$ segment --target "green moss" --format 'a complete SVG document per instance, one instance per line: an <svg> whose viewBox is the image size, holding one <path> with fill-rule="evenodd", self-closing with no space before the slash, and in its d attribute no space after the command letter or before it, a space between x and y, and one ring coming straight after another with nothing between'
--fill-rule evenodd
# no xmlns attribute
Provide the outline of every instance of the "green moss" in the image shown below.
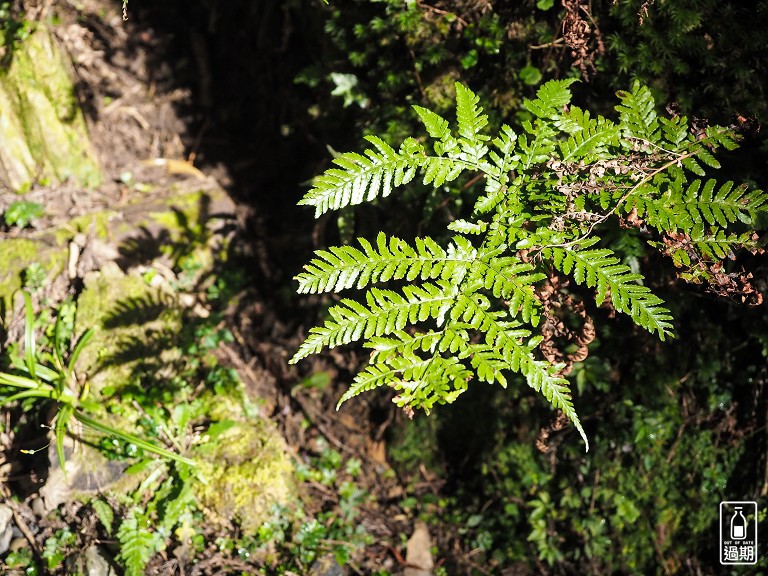
<svg viewBox="0 0 768 576"><path fill-rule="evenodd" d="M18 238L11 238L2 240L2 250L0 250L0 297L4 302L5 310L12 310L12 300L14 292L21 287L21 272L33 262L39 262L50 278L52 278L63 271L66 265L67 251L65 247L53 248L41 241Z"/></svg>
<svg viewBox="0 0 768 576"><path fill-rule="evenodd" d="M440 75L430 84L425 87L425 92L429 101L436 109L448 109L452 107L455 97L456 92L455 87L455 83L459 77L457 70L449 70L445 73Z"/></svg>
<svg viewBox="0 0 768 576"><path fill-rule="evenodd" d="M242 398L236 398L233 394L219 395L213 390L207 390L201 396L201 401L207 408L207 413L213 421L224 421L232 419L241 419L235 416L244 414L246 408L243 404Z"/></svg>
<svg viewBox="0 0 768 576"><path fill-rule="evenodd" d="M212 202L219 196L226 195L221 189L210 191L181 192L166 198L163 202L162 210L151 211L145 224L158 224L168 229L174 239L186 238L199 235L201 223L205 226L206 222L199 222L203 216L203 205L207 202Z"/></svg>
<svg viewBox="0 0 768 576"><path fill-rule="evenodd" d="M179 309L169 305L152 319L143 317L148 307L169 301L160 289L149 287L139 275L124 274L115 263L109 262L100 271L87 274L84 280L84 288L78 300L77 325L79 333L91 327L95 329L95 335L83 351L78 361L78 369L89 375L90 388L97 392L107 385L116 388L129 384L136 364L143 360L141 348L134 348L130 354L126 352L130 343L146 344L148 350L154 334L176 334L182 329ZM179 352L175 349L162 350L160 360L171 364L178 358Z"/></svg>
<svg viewBox="0 0 768 576"><path fill-rule="evenodd" d="M78 233L82 232L88 234L92 233L101 239L105 239L116 232L120 232L120 225L115 226L114 221L118 218L119 214L114 211L102 211L73 218L66 223L55 230L55 240L57 244L63 244L69 241Z"/></svg>
<svg viewBox="0 0 768 576"><path fill-rule="evenodd" d="M236 519L247 533L255 531L268 519L275 504L288 505L296 496L292 465L287 455L283 441L270 423L260 419L256 419L243 423L235 423L211 442L200 447L195 455L201 476L205 479L205 483L197 483L195 488L201 503L222 519Z"/></svg>
<svg viewBox="0 0 768 576"><path fill-rule="evenodd" d="M101 183L100 169L89 140L84 119L79 109L70 72L70 64L53 39L50 32L43 26L39 26L14 52L14 58L8 73L0 78L0 109L4 110L0 124L0 139L5 143L0 153L0 181L15 190L24 188L32 182L46 179L60 181L72 179L84 186L95 186Z"/></svg>

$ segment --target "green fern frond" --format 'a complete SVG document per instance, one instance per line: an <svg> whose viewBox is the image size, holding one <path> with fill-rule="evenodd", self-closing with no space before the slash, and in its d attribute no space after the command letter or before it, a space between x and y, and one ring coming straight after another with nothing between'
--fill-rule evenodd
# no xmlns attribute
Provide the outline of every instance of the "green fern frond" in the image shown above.
<svg viewBox="0 0 768 576"><path fill-rule="evenodd" d="M738 142L739 136L729 129L721 126L709 126L705 129L706 139L706 143L710 144L716 147L722 147L729 151L735 150L738 146Z"/></svg>
<svg viewBox="0 0 768 576"><path fill-rule="evenodd" d="M474 300L465 296L459 296L459 303L464 310L462 317L485 334L485 343L491 348L500 352L510 369L523 375L532 389L542 393L553 406L562 410L577 429L585 442L587 450L589 445L584 431L573 406L568 381L557 374L563 367L535 358L533 352L540 342L540 338L532 338L525 343L524 339L530 336L530 332L519 328L518 324L502 320L503 315L490 312Z"/></svg>
<svg viewBox="0 0 768 576"><path fill-rule="evenodd" d="M426 153L429 145L407 138L397 151L374 136L367 139L374 147L363 154L342 154L301 202L315 206L317 214L381 197L420 174L423 183L436 190L450 190L466 201L478 188L473 186L460 190L449 183L468 171L485 180L483 193L475 195L470 214L457 212L446 228L456 234L447 246L427 237L410 242L380 234L374 243L361 239L358 246L344 246L320 250L297 278L301 293L318 293L356 288L366 290L363 301L345 299L329 309L324 325L312 329L291 362L323 349L362 340L372 351L369 365L358 374L340 402L383 385L396 389L398 406L429 410L436 404L454 401L466 388L469 379L506 386L509 373L519 373L554 406L564 412L587 442L562 373L563 367L539 358L537 349L543 337L534 334L542 304L535 286L555 270L596 291L598 305L610 297L613 307L662 339L672 335L671 315L661 299L642 283L644 277L621 262L611 249L599 247L600 231L616 224L613 214L623 214L625 223L655 229L666 242L648 242L670 255L676 265L691 266L694 258L721 259L753 244L751 231L768 211L768 196L762 191L690 178L720 165L712 152L737 146L733 131L710 126L704 136L693 134L685 117L659 117L650 90L636 82L630 91L619 92L618 123L570 105L572 80L550 81L539 88L536 98L522 103L533 118L522 122L519 135L505 124L493 137L486 135L488 120L475 94L463 85L456 85L456 126L426 108L414 107L432 141L433 154ZM369 285L393 280L405 284L398 292ZM727 229L739 225L737 234Z"/></svg>
<svg viewBox="0 0 768 576"><path fill-rule="evenodd" d="M576 428L584 442L586 451L589 451L589 442L585 432L572 403L572 398L568 381L563 378L550 377L542 382L541 388L536 391L540 391L553 407L560 409L573 424Z"/></svg>
<svg viewBox="0 0 768 576"><path fill-rule="evenodd" d="M622 211L628 214L634 209L638 217L646 220L648 224L658 230L671 231L692 226L691 216L681 204L679 194L676 200L670 189L670 194L660 195L656 187L649 184L645 184L635 188L633 192L625 201Z"/></svg>
<svg viewBox="0 0 768 576"><path fill-rule="evenodd" d="M637 188L627 200L625 210L636 209L639 216L645 218L651 226L662 231L689 230L697 225L706 224L723 228L738 221L748 225L754 224L759 215L768 209L768 195L760 190L749 190L746 185L735 186L732 181L724 182L716 192L717 182L711 178L704 183L699 179L695 179L685 188L682 179L678 178L670 184L666 192L658 196L656 189L650 185Z"/></svg>
<svg viewBox="0 0 768 576"><path fill-rule="evenodd" d="M711 168L719 169L721 166L719 162L705 146L700 146L695 152L695 158L702 163Z"/></svg>
<svg viewBox="0 0 768 576"><path fill-rule="evenodd" d="M600 116L596 119L591 119L588 111L584 111L573 106L566 117L572 119L576 128L571 130L572 135L559 145L560 149L560 157L563 162L574 162L585 158L602 159L610 156L609 147L618 145L621 130L616 124Z"/></svg>
<svg viewBox="0 0 768 576"><path fill-rule="evenodd" d="M467 389L472 374L455 356L447 356L434 355L428 358L402 359L406 363L401 371L402 377L390 383L398 394L394 400L397 405L401 407L407 406L422 409L428 413L436 403L440 404L451 403L455 401L457 397Z"/></svg>
<svg viewBox="0 0 768 576"><path fill-rule="evenodd" d="M630 92L622 91L617 92L621 102L614 108L619 112L621 123L625 126L624 131L627 137L639 137L651 142L657 142L660 127L655 108L655 101L649 88L635 81Z"/></svg>
<svg viewBox="0 0 768 576"><path fill-rule="evenodd" d="M454 289L451 283L443 280L436 283L426 283L420 286L405 286L402 295L393 291L373 288L366 293L366 306L350 299L343 299L340 304L329 309L330 318L320 327L312 328L307 338L290 362L295 363L302 358L319 351L325 347L331 348L361 339L389 334L397 330L403 330L407 325L425 321L429 319L440 319L445 313L454 298Z"/></svg>
<svg viewBox="0 0 768 576"><path fill-rule="evenodd" d="M465 235L470 234L474 235L483 234L487 229L487 223L482 221L478 222L471 222L461 219L452 222L447 225L448 229Z"/></svg>
<svg viewBox="0 0 768 576"><path fill-rule="evenodd" d="M479 214L485 214L491 212L505 199L513 198L517 195L522 179L518 177L513 181L505 185L498 180L493 178L487 178L486 182L485 195L479 198L475 204L474 211ZM524 135L521 139L521 145L527 142Z"/></svg>
<svg viewBox="0 0 768 576"><path fill-rule="evenodd" d="M365 150L364 155L353 153L342 154L332 161L340 168L327 170L323 175L315 179L312 189L298 204L314 206L316 217L330 210L334 210L372 200L378 196L387 197L394 188L411 181L421 160L420 155L424 150L413 140L406 141L397 152L377 136L367 136L366 140L374 145L374 149Z"/></svg>
<svg viewBox="0 0 768 576"><path fill-rule="evenodd" d="M404 241L395 237L387 238L384 233L378 233L375 247L364 238L359 239L362 250L349 246L336 247L316 252L316 258L305 266L305 272L295 277L299 284L299 293L318 293L365 287L370 284L404 279L409 280L447 279L462 271L457 268L467 268L475 258L476 251L466 239L458 236L446 250L430 238L416 238L414 248Z"/></svg>
<svg viewBox="0 0 768 576"><path fill-rule="evenodd" d="M631 272L630 267L621 263L610 249L588 249L598 242L599 238L592 238L572 246L546 248L545 253L552 261L556 268L564 273L572 276L577 283L596 288L596 303L601 304L610 292L611 301L615 309L631 316L636 323L652 333L656 333L661 340L672 335L670 322L672 318L669 310L662 306L663 302L646 287L636 283L643 276Z"/></svg>
<svg viewBox="0 0 768 576"><path fill-rule="evenodd" d="M565 79L563 80L555 80L547 82L538 89L536 99L524 101L523 106L538 118L547 119L556 118L564 113L564 108L570 103L572 96L569 86L578 80L574 79Z"/></svg>
<svg viewBox="0 0 768 576"><path fill-rule="evenodd" d="M491 151L489 155L493 163L486 170L497 180L502 184L506 182L508 178L508 173L516 168L520 159L515 153L515 144L517 140L517 134L508 125L504 124L501 128L498 136L492 142L498 151Z"/></svg>
<svg viewBox="0 0 768 576"><path fill-rule="evenodd" d="M683 157L680 161L680 163L685 169L694 174L703 178L706 174L706 172L699 162L695 158L691 157Z"/></svg>
<svg viewBox="0 0 768 576"><path fill-rule="evenodd" d="M687 118L678 116L670 119L664 118L658 118L662 128L662 132L666 143L674 149L681 145L689 136L689 127Z"/></svg>
<svg viewBox="0 0 768 576"><path fill-rule="evenodd" d="M482 382L500 384L503 388L507 388L507 380L504 373L508 368L507 362L504 356L501 352L485 346L479 345L473 345L470 359L471 365L475 371L476 377Z"/></svg>
<svg viewBox="0 0 768 576"><path fill-rule="evenodd" d="M111 506L104 500L99 498L91 500L90 504L108 535L112 534L114 518L114 512Z"/></svg>
<svg viewBox="0 0 768 576"><path fill-rule="evenodd" d="M543 273L531 273L535 269L532 264L521 262L517 257L481 257L474 265L470 271L469 283L473 279L477 279L484 289L488 290L495 297L507 300L510 313L514 318L519 314L524 322L529 322L534 326L538 325L540 303L534 292L533 285L546 277Z"/></svg>
<svg viewBox="0 0 768 576"><path fill-rule="evenodd" d="M690 240L699 252L706 257L715 260L721 260L735 257L735 252L741 247L750 244L750 234L728 234L722 230L718 230L713 233L705 233L703 226L699 225L694 227L690 234Z"/></svg>
<svg viewBox="0 0 768 576"><path fill-rule="evenodd" d="M435 403L450 403L467 388L467 381L471 378L471 374L455 356L444 357L436 354L423 358L414 352L404 356L393 356L384 361L369 365L356 376L351 386L339 401L337 408L344 402L364 392L383 386L390 386L400 393L400 397L395 399L398 405L431 410Z"/></svg>
<svg viewBox="0 0 768 576"><path fill-rule="evenodd" d="M403 331L396 331L387 337L373 337L365 346L372 349L371 361L385 361L395 356L402 355L408 356L420 351L433 353L435 352L456 354L462 347L464 341L468 340L468 334L461 326L411 334Z"/></svg>
<svg viewBox="0 0 768 576"><path fill-rule="evenodd" d="M448 137L450 134L449 122L445 119L437 114L427 109L420 106L414 105L413 108L417 113L428 132L431 137L438 140L442 140Z"/></svg>
<svg viewBox="0 0 768 576"><path fill-rule="evenodd" d="M504 372L508 367L503 355L484 344L469 344L468 325L457 324L454 328L446 328L442 330L411 334L399 332L390 337L382 338L373 338L367 346L374 349L371 358L371 366L375 366L380 362L387 362L395 356L412 357L417 351L443 354L448 353L460 359L469 358L479 380L490 383L497 382L505 388L507 384ZM372 370L371 374L383 375L379 370ZM365 383L370 385L371 381Z"/></svg>
<svg viewBox="0 0 768 576"><path fill-rule="evenodd" d="M487 115L483 114L479 105L479 98L468 88L458 82L455 84L456 90L456 112L460 145L466 159L476 164L488 153L488 148L485 144L490 138L482 133L488 122Z"/></svg>
<svg viewBox="0 0 768 576"><path fill-rule="evenodd" d="M716 181L710 178L702 188L700 180L696 180L690 185L683 198L683 204L695 223L705 222L711 225L718 225L726 228L728 224L739 220L749 222L752 216L749 212L754 212L760 205L749 204L749 198L744 202L747 189L746 184L733 189L733 182L729 181L722 185L715 194Z"/></svg>
<svg viewBox="0 0 768 576"><path fill-rule="evenodd" d="M397 380L407 363L401 363L396 360L391 360L372 363L358 373L347 391L342 395L337 404L336 409L338 410L343 403L361 394L389 384Z"/></svg>
<svg viewBox="0 0 768 576"><path fill-rule="evenodd" d="M518 137L518 146L520 150L520 160L519 164L522 170L528 171L535 164L541 163L545 162L554 156L556 148L556 141L553 139L556 134L554 129L538 120L534 125L527 121L523 123L524 130L533 137L529 141L529 137L524 134Z"/></svg>
<svg viewBox="0 0 768 576"><path fill-rule="evenodd" d="M422 184L431 185L436 188L442 186L444 183L453 181L466 169L476 169L475 165L463 159L450 158L446 157L426 157L421 160L421 165L424 175Z"/></svg>
<svg viewBox="0 0 768 576"><path fill-rule="evenodd" d="M125 567L125 576L142 576L147 563L156 550L158 539L156 534L146 529L142 520L142 512L140 508L134 507L123 520L117 532L117 537L120 543L120 549L119 558Z"/></svg>

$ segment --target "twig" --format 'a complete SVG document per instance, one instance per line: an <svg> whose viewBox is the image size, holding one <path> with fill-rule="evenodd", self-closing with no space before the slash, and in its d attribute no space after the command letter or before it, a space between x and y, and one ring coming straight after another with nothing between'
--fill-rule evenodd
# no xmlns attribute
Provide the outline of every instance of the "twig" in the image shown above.
<svg viewBox="0 0 768 576"><path fill-rule="evenodd" d="M600 467L596 471L593 485L593 489L590 502L589 512L592 513L594 510L598 486L600 478L601 472Z"/></svg>
<svg viewBox="0 0 768 576"><path fill-rule="evenodd" d="M6 502L11 509L14 520L17 526L29 543L36 558L42 560L41 554L34 536L19 511L17 504L11 500L7 500Z"/></svg>
<svg viewBox="0 0 768 576"><path fill-rule="evenodd" d="M413 62L413 67L415 76L421 97L422 99L426 99L426 94L418 68L416 58L414 51L410 48L409 53Z"/></svg>
<svg viewBox="0 0 768 576"><path fill-rule="evenodd" d="M564 38L560 37L548 43L532 46L528 46L528 49L533 50L543 49L548 48L559 46L564 43Z"/></svg>
<svg viewBox="0 0 768 576"><path fill-rule="evenodd" d="M487 175L484 173L480 173L471 178L463 187L462 190L466 190L467 189L477 182L485 177Z"/></svg>
<svg viewBox="0 0 768 576"><path fill-rule="evenodd" d="M203 138L211 123L211 118L209 114L205 119L203 123L196 136L190 151L187 158L187 163L193 166L202 143Z"/></svg>
<svg viewBox="0 0 768 576"><path fill-rule="evenodd" d="M680 426L675 440L669 452L665 462L668 466L672 460L672 459L681 439L686 426L684 421Z"/></svg>
<svg viewBox="0 0 768 576"><path fill-rule="evenodd" d="M465 27L469 24L462 18L456 14L451 12L434 7L423 3L419 3L419 8L426 9L435 13L447 16L451 16L455 17L458 23Z"/></svg>

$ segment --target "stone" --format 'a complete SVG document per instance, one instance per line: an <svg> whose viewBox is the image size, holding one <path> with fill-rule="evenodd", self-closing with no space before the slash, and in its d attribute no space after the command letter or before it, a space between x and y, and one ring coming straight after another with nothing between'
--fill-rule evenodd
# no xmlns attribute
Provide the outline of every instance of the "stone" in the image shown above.
<svg viewBox="0 0 768 576"><path fill-rule="evenodd" d="M254 532L271 517L275 505L287 506L296 501L296 490L293 469L284 441L273 424L260 418L251 418L244 422L224 421L217 423L224 430L209 442L201 446L191 456L198 462L198 472L205 482L196 482L193 487L203 505L213 513L214 517L224 521L236 520L245 532Z"/></svg>
<svg viewBox="0 0 768 576"><path fill-rule="evenodd" d="M67 435L64 442L66 475L61 467L55 447L55 439L51 438L51 442L48 451L50 466L48 477L44 485L40 490L38 501L42 502L41 510L44 515L71 499L73 494L81 496L95 495L108 489L115 490L124 490L132 487L140 482L141 478L135 475L126 476L124 472L129 463L108 459L97 449L85 443L77 443Z"/></svg>
<svg viewBox="0 0 768 576"><path fill-rule="evenodd" d="M422 522L416 522L414 530L412 535L407 542L406 557L407 566L404 572L404 576L432 576L432 570L434 566L434 562L431 553L432 541L427 526Z"/></svg>
<svg viewBox="0 0 768 576"><path fill-rule="evenodd" d="M0 503L0 555L1 555L8 551L13 534L13 529L11 524L11 520L13 516L12 510L6 505Z"/></svg>
<svg viewBox="0 0 768 576"><path fill-rule="evenodd" d="M67 573L85 576L118 576L118 573L111 563L107 554L101 547L93 544L80 554L70 560L67 561Z"/></svg>
<svg viewBox="0 0 768 576"><path fill-rule="evenodd" d="M349 573L341 566L340 566L332 554L326 554L315 561L312 565L308 574L310 576L345 576Z"/></svg>

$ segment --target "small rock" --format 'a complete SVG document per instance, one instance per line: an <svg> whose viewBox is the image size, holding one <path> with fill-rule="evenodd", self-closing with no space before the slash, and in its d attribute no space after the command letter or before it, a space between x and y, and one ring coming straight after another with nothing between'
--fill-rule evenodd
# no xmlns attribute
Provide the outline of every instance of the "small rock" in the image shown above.
<svg viewBox="0 0 768 576"><path fill-rule="evenodd" d="M13 530L11 525L12 511L7 505L0 504L0 555L4 554L8 550L13 534Z"/></svg>
<svg viewBox="0 0 768 576"><path fill-rule="evenodd" d="M426 524L418 521L415 526L414 531L407 543L406 556L406 561L408 565L404 572L404 576L432 576L432 570L434 563L431 553L432 541Z"/></svg>
<svg viewBox="0 0 768 576"><path fill-rule="evenodd" d="M72 499L74 495L94 494L107 488L129 483L137 480L124 476L124 471L127 466L124 462L107 459L98 449L83 443L76 444L70 437L66 437L64 443L66 476L61 467L55 445L55 439L51 439L49 451L50 467L48 478L39 492L40 497L33 502L33 510L43 517L63 503Z"/></svg>
<svg viewBox="0 0 768 576"><path fill-rule="evenodd" d="M97 545L92 545L85 551L85 576L117 576L116 572L109 562L104 552Z"/></svg>
<svg viewBox="0 0 768 576"><path fill-rule="evenodd" d="M347 576L347 573L343 567L339 565L332 554L328 554L314 561L309 573L309 576Z"/></svg>
<svg viewBox="0 0 768 576"><path fill-rule="evenodd" d="M67 567L68 573L77 574L81 574L84 576L117 576L117 572L110 562L106 553L98 546L94 544L89 547L81 554L67 562Z"/></svg>
<svg viewBox="0 0 768 576"><path fill-rule="evenodd" d="M10 543L9 551L14 552L24 549L29 549L29 544L28 540L24 537L17 536L13 538Z"/></svg>

